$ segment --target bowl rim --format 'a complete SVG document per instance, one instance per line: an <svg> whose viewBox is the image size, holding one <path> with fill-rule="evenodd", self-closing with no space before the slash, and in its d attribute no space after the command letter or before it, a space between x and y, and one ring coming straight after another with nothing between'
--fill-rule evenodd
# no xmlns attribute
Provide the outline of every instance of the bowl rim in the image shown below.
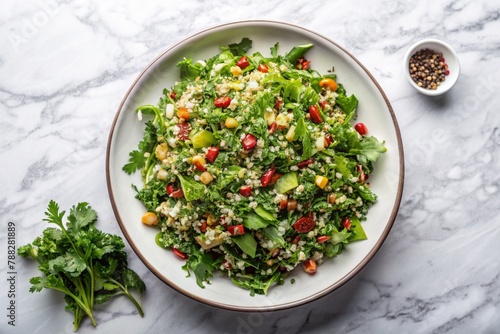
<svg viewBox="0 0 500 334"><path fill-rule="evenodd" d="M404 57L403 66L404 74L412 86L419 92L425 95L432 96L436 96L444 94L452 88L458 80L460 73L460 65L459 58L457 54L453 48L447 43L441 40L434 38L427 38L418 41L412 44L407 50ZM447 50L452 56L455 61L457 66L453 69L457 74L452 78L453 80L444 89L442 85L435 90L426 89L418 86L412 79L409 74L408 65L410 57L424 44L432 44L437 45ZM447 78L448 81L451 78Z"/></svg>
<svg viewBox="0 0 500 334"><path fill-rule="evenodd" d="M241 312L271 312L299 307L322 298L343 286L364 269L379 250L386 239L394 224L400 207L404 188L405 165L404 152L402 138L396 116L388 98L377 81L364 65L349 52L340 45L323 35L293 23L278 20L256 19L230 21L208 27L188 35L182 38L164 49L146 65L137 76L126 92L117 109L109 132L105 160L107 190L113 211L121 230L134 252L148 269L160 280L174 290L200 303L225 310ZM196 293L182 289L164 277L137 248L126 229L120 216L111 185L111 172L110 168L111 152L113 137L122 111L125 104L136 85L147 72L154 65L167 53L189 40L213 30L244 24L280 25L300 30L323 39L338 48L354 61L368 76L380 94L388 108L397 140L397 149L399 160L399 174L397 178L397 190L389 218L378 240L362 260L347 274L327 288L322 290L311 296L279 305L255 306L236 306L199 297Z"/></svg>

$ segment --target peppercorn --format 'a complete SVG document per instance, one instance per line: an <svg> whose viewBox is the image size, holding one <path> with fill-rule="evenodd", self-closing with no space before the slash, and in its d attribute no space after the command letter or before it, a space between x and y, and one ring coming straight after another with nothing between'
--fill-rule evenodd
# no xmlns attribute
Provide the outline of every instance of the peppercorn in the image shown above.
<svg viewBox="0 0 500 334"><path fill-rule="evenodd" d="M448 66L445 62L442 53L429 49L421 49L411 56L409 62L409 70L410 76L415 83L420 87L433 90L437 89L449 74Z"/></svg>

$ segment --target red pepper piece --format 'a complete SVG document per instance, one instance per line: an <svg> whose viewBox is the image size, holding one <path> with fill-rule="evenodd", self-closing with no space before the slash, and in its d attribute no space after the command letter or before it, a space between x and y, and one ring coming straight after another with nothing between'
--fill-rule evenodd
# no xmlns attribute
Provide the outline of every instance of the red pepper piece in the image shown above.
<svg viewBox="0 0 500 334"><path fill-rule="evenodd" d="M236 63L236 65L242 69L243 69L249 66L250 64L247 57L244 54Z"/></svg>
<svg viewBox="0 0 500 334"><path fill-rule="evenodd" d="M228 231L232 236L241 235L245 233L244 228L245 227L241 224L236 225L230 226L227 229Z"/></svg>
<svg viewBox="0 0 500 334"><path fill-rule="evenodd" d="M309 109L310 119L315 123L322 123L323 121L323 120L319 111L319 109L316 105L312 105Z"/></svg>
<svg viewBox="0 0 500 334"><path fill-rule="evenodd" d="M225 108L229 106L231 102L231 97L227 96L223 96L215 99L214 102L215 107Z"/></svg>
<svg viewBox="0 0 500 334"><path fill-rule="evenodd" d="M206 158L209 162L214 163L214 162L217 157L219 153L219 148L217 147L209 147L206 154Z"/></svg>

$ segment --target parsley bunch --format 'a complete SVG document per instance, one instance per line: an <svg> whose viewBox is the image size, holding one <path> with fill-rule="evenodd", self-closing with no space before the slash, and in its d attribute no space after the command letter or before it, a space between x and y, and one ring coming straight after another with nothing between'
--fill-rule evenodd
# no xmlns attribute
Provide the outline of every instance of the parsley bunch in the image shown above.
<svg viewBox="0 0 500 334"><path fill-rule="evenodd" d="M50 227L46 228L41 235L32 242L19 248L18 253L21 257L35 259L39 264L38 269L45 275L30 278L31 285L30 292L38 292L45 288L61 291L65 294L66 310L74 312L73 330L77 331L85 314L89 317L93 326L97 326L93 313L94 306L105 302L115 296L125 295L134 303L140 315L144 315L141 305L128 290L134 288L140 293L144 292L146 288L145 284L137 274L128 267L127 254L123 249L125 245L121 237L100 231L94 225L97 219L97 213L85 202L80 203L70 209L66 225L62 224L65 211L59 211L59 206L55 201L50 200L44 221L58 226L60 228Z"/></svg>

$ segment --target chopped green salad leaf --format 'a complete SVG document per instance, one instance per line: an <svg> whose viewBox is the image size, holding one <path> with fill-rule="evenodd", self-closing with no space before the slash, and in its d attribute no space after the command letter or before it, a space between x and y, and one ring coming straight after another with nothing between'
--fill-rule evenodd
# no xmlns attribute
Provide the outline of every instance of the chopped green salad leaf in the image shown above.
<svg viewBox="0 0 500 334"><path fill-rule="evenodd" d="M195 276L199 286L204 288L216 270L226 274L236 285L249 290L251 294L266 294L271 286L284 284L286 276L298 266L305 266L306 272L313 273L317 264L340 254L349 243L367 238L361 223L377 199L366 180L373 171L375 162L386 150L384 143L367 134L365 125L353 127L359 101L354 94L348 94L333 72L323 75L312 68L306 56L313 44L296 46L281 56L278 42L270 48L270 58L258 52L249 53L253 41L244 37L240 42L220 47L220 53L204 60L183 59L179 64L180 80L171 89L165 89L157 106L139 106L137 110L147 118L144 137L137 149L130 153L130 161L123 168L128 174L141 169L144 183L135 197L144 203L148 215L155 214L158 230L156 243L186 260L184 269Z"/></svg>

